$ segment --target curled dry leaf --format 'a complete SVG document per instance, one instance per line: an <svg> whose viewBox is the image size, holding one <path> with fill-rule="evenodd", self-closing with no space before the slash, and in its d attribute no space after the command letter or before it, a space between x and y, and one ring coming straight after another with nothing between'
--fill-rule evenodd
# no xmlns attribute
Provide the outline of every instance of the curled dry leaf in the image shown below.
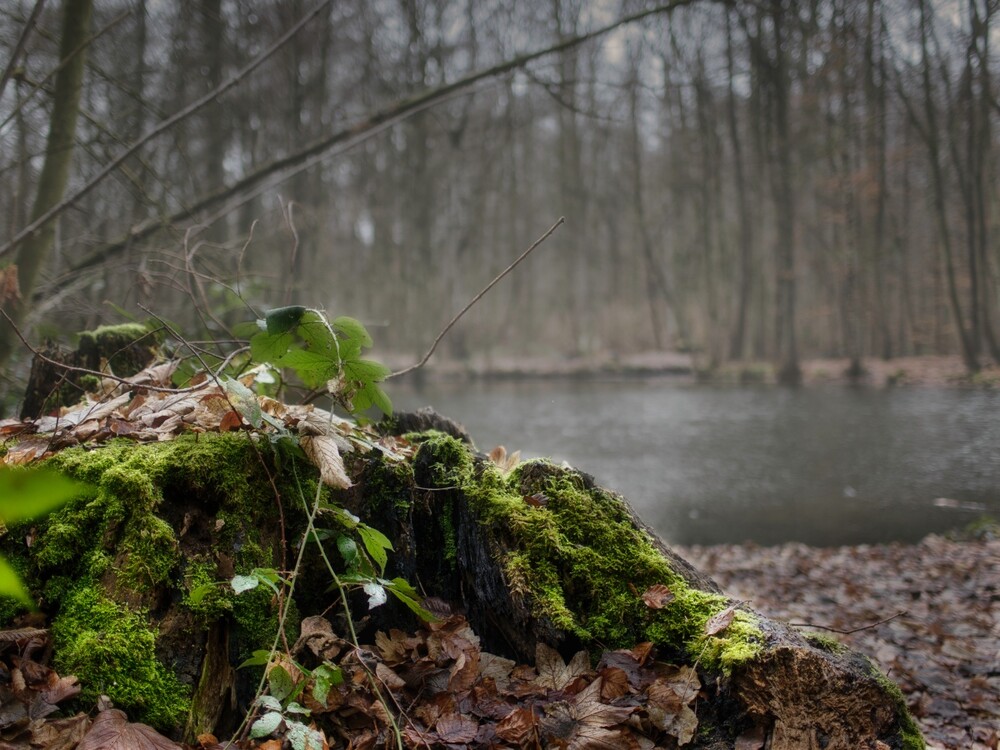
<svg viewBox="0 0 1000 750"><path fill-rule="evenodd" d="M321 435L305 435L300 438L301 447L311 462L319 468L322 481L329 486L340 489L346 489L353 485L346 473L337 443L332 437Z"/></svg>
<svg viewBox="0 0 1000 750"><path fill-rule="evenodd" d="M675 597L672 591L666 586L662 584L654 584L647 589L642 595L643 602L649 607L653 609L661 609L671 602Z"/></svg>

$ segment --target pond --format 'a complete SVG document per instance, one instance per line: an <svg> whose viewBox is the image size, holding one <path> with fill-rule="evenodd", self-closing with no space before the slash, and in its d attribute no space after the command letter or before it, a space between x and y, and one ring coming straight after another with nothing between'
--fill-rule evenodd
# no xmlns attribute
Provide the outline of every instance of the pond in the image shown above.
<svg viewBox="0 0 1000 750"><path fill-rule="evenodd" d="M397 386L391 390L397 410L411 410L426 405L465 424L482 452L500 443L526 457L542 456L566 462L595 476L598 483L627 497L642 517L667 541L675 544L756 543L764 545L792 541L822 546L893 541L914 542L926 534L960 527L986 514L1000 515L1000 392L947 389L870 389L820 385L801 389L703 386L656 378L648 381L498 381Z"/></svg>

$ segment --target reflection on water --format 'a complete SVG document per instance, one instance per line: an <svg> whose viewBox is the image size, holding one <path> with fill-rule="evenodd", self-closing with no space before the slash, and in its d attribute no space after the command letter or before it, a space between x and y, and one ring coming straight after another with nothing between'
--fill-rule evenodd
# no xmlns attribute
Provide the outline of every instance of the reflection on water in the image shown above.
<svg viewBox="0 0 1000 750"><path fill-rule="evenodd" d="M941 389L877 390L830 386L799 389L694 386L668 381L637 382L542 381L428 385L419 391L397 386L392 394L398 410L428 405L466 425L481 451L500 443L527 456L545 456L571 464L596 476L599 483L623 494L667 541L686 545L753 541L764 545L794 540L817 545L852 544L895 540L915 541L925 534L961 526L986 512L1000 517L1000 393Z"/></svg>

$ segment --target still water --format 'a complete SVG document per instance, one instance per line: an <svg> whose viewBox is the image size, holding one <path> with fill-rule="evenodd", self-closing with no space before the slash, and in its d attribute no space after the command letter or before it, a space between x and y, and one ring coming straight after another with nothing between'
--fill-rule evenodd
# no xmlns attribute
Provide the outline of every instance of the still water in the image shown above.
<svg viewBox="0 0 1000 750"><path fill-rule="evenodd" d="M624 495L666 541L681 544L799 541L816 545L858 544L885 541L916 541L925 534L960 527L987 513L1000 517L1000 392L937 389L861 389L831 386L793 390L770 387L714 387L659 381L544 381L429 384L418 390L408 386L391 389L396 409L411 410L428 404L465 425L483 452L500 443L529 457L546 456L593 474L600 484Z"/></svg>

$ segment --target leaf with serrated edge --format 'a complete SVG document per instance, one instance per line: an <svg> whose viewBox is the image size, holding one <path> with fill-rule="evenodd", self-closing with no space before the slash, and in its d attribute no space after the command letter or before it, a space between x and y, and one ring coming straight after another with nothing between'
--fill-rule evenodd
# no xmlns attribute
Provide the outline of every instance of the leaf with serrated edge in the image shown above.
<svg viewBox="0 0 1000 750"><path fill-rule="evenodd" d="M575 679L589 670L589 656L586 651L578 652L567 666L557 651L543 643L539 642L536 646L536 668L539 675L536 682L539 686L558 690L562 689Z"/></svg>
<svg viewBox="0 0 1000 750"><path fill-rule="evenodd" d="M282 715L277 712L270 712L255 721L251 728L250 733L250 738L258 738L265 737L273 733L280 725L283 719Z"/></svg>
<svg viewBox="0 0 1000 750"><path fill-rule="evenodd" d="M311 462L319 468L322 481L329 486L339 489L347 489L353 485L346 473L337 443L334 438L322 435L315 436L304 436L300 438L300 445Z"/></svg>

